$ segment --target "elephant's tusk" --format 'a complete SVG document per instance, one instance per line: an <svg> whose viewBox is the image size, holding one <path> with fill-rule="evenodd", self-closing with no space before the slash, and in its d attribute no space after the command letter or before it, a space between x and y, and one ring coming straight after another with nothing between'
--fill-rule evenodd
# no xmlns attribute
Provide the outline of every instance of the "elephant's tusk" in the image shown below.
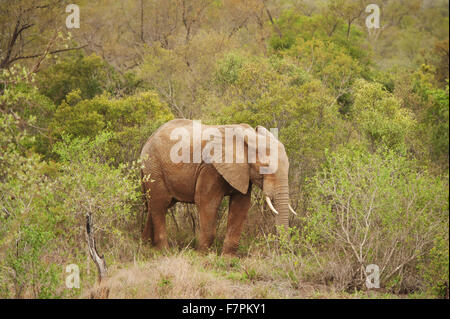
<svg viewBox="0 0 450 319"><path fill-rule="evenodd" d="M267 195L266 197L266 201L269 207L275 214L279 214L275 208L274 208L270 199Z"/></svg>
<svg viewBox="0 0 450 319"><path fill-rule="evenodd" d="M291 206L289 203L289 208L291 212L295 215L297 215L297 214Z"/></svg>

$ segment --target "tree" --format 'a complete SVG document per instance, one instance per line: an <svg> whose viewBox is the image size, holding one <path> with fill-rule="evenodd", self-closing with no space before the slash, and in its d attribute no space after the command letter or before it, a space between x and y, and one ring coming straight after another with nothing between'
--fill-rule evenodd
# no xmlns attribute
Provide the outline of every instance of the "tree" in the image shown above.
<svg viewBox="0 0 450 319"><path fill-rule="evenodd" d="M329 12L333 12L345 22L347 27L346 36L347 41L350 36L350 32L352 24L358 19L359 19L361 15L365 9L365 0L331 0L329 4Z"/></svg>
<svg viewBox="0 0 450 319"><path fill-rule="evenodd" d="M56 43L62 42L62 25L61 21L55 20L54 16L61 12L63 2L59 0L28 0L22 1L15 0L11 1L1 1L0 4L1 11L0 16L0 69L8 69L15 63L19 61L31 59L37 59L37 61L32 69L33 73L37 71L43 59L49 54L53 54L66 51L79 49L82 47L65 47L56 49Z"/></svg>

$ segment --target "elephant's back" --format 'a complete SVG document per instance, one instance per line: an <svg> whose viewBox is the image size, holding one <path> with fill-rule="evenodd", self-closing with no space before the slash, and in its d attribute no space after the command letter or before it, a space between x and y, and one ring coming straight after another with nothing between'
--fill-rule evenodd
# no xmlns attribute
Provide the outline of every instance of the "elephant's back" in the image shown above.
<svg viewBox="0 0 450 319"><path fill-rule="evenodd" d="M174 119L164 124L157 129L147 140L142 149L141 154L141 158L152 153L159 151L166 146L170 142L170 138L171 132L175 129L179 127L184 127L188 129L189 126L192 126L192 121L185 119Z"/></svg>
<svg viewBox="0 0 450 319"><path fill-rule="evenodd" d="M166 139L170 139L170 136L173 130L179 128L184 128L188 130L193 127L192 126L192 120L184 119L174 119L164 124L157 129L150 137L148 141L150 141L153 139L158 139L162 138Z"/></svg>
<svg viewBox="0 0 450 319"><path fill-rule="evenodd" d="M144 160L144 174L150 173L153 179L157 182L163 182L165 186L174 199L185 202L193 202L194 198L195 184L195 176L200 164L196 163L184 163L171 160L171 150L174 145L179 142L179 139L170 139L175 129L181 128L186 130L190 135L188 148L192 151L191 141L192 133L192 121L184 119L175 119L164 124L156 131L152 135L147 141L142 150L141 156Z"/></svg>
<svg viewBox="0 0 450 319"><path fill-rule="evenodd" d="M174 119L162 125L155 133L155 135L160 135L165 137L166 138L170 138L170 134L171 135L173 130L178 128L182 128L186 129L190 132L192 128L193 121L188 119Z"/></svg>

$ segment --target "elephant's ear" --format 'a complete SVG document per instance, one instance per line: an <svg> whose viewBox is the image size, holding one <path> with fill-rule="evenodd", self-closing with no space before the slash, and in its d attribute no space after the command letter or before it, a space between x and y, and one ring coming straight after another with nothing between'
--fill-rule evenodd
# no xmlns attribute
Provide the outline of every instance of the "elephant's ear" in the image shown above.
<svg viewBox="0 0 450 319"><path fill-rule="evenodd" d="M227 140L225 137L225 127L221 127L216 131L219 135L212 133L212 138L209 143L217 145L220 144L222 151L220 155L212 156L210 157L206 156L206 160L212 164L226 181L234 188L243 194L248 192L250 176L250 167L247 159L248 150L247 141L245 144L244 149L243 160L242 158L238 164L236 161L236 153L233 157L233 162L230 163L225 161L225 150L231 150L235 151L234 145L230 144L234 143L235 139ZM222 159L220 160L215 160L216 156ZM234 126L226 126L230 128ZM226 143L230 143L227 147ZM206 154L204 154L204 160Z"/></svg>
<svg viewBox="0 0 450 319"><path fill-rule="evenodd" d="M245 194L248 192L249 184L249 165L246 163L212 163L217 170L232 187L236 189L243 194Z"/></svg>

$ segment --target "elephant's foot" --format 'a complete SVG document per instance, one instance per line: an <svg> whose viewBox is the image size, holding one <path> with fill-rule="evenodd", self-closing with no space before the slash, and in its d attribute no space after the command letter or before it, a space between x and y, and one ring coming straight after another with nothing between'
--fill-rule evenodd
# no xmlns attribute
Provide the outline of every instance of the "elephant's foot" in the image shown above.
<svg viewBox="0 0 450 319"><path fill-rule="evenodd" d="M147 244L154 241L152 240L154 239L149 238L151 237L149 233L148 235L148 233L144 231L144 233L143 233L141 238L142 242L142 243Z"/></svg>
<svg viewBox="0 0 450 319"><path fill-rule="evenodd" d="M149 238L149 236L144 236L143 234L142 239L143 244L147 244L150 245L156 249L161 250L167 250L169 247L167 240L163 241L156 242L152 239Z"/></svg>
<svg viewBox="0 0 450 319"><path fill-rule="evenodd" d="M211 246L211 244L205 243L199 243L196 248L197 251L201 253L208 253L209 250Z"/></svg>
<svg viewBox="0 0 450 319"><path fill-rule="evenodd" d="M215 236L215 232L213 231L207 232L200 229L200 235L199 233L197 248L196 246L197 251L202 252L208 252L213 243Z"/></svg>
<svg viewBox="0 0 450 319"><path fill-rule="evenodd" d="M197 246L196 249L196 250L199 254L203 254L204 255L208 254L209 250L208 248L202 247Z"/></svg>
<svg viewBox="0 0 450 319"><path fill-rule="evenodd" d="M234 257L238 256L236 252L237 251L223 251L222 254L222 256Z"/></svg>
<svg viewBox="0 0 450 319"><path fill-rule="evenodd" d="M222 253L224 255L236 256L238 247L238 244L229 244L225 243L223 248Z"/></svg>
<svg viewBox="0 0 450 319"><path fill-rule="evenodd" d="M149 241L153 242L154 238L153 237L153 231L152 227L151 222L147 222L145 227L142 233L142 234L141 238L143 243L148 243Z"/></svg>
<svg viewBox="0 0 450 319"><path fill-rule="evenodd" d="M153 245L156 249L161 250L167 250L169 249L169 245L167 239L163 239L165 240L161 240L157 242L154 242Z"/></svg>

